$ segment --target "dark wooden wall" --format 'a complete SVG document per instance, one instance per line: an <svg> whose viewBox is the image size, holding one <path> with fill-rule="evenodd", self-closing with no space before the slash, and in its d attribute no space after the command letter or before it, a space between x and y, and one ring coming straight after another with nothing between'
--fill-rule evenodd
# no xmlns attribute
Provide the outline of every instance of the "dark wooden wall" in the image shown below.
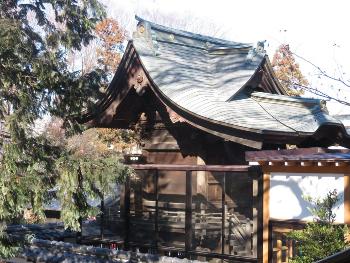
<svg viewBox="0 0 350 263"><path fill-rule="evenodd" d="M196 227L193 236L193 242L194 248L210 252L242 255L247 256L254 254L251 249L251 237L253 226L253 179L246 173L223 172L193 171L191 175L192 179L192 213L193 223ZM247 164L244 160L246 147L230 142L197 129L169 114L163 106L150 94L145 94L142 98L134 97L134 103L138 103L138 120L133 125L139 130L143 137L142 146L145 162L150 164L205 165L224 165ZM185 246L186 171L157 171L157 184L155 180L155 171L154 170L138 171L138 177L130 181L130 233L129 237L131 244L143 240L144 244L151 246L154 240L154 226L155 216L159 219L159 232L157 232L157 239L168 246L180 248ZM227 239L224 245L222 239L222 213L226 215L224 221L225 234Z"/></svg>

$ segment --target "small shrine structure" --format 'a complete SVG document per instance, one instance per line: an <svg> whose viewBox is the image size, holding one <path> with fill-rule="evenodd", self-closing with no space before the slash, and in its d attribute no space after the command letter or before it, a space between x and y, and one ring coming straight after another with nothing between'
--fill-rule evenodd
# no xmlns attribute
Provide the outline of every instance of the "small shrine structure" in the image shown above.
<svg viewBox="0 0 350 263"><path fill-rule="evenodd" d="M263 190L262 195L263 205L262 209L263 217L263 262L272 262L277 263L288 262L288 258L292 257L296 254L293 241L286 238L286 233L292 230L303 228L306 222L313 220L310 212L311 204L304 198L307 196L314 198L324 198L329 192L336 191L339 197L339 202L334 212L337 216L334 223L346 224L350 226L350 151L346 149L340 150L317 148L308 148L306 149L280 150L254 151L246 153L246 159L251 162L257 162L262 169L263 175Z"/></svg>

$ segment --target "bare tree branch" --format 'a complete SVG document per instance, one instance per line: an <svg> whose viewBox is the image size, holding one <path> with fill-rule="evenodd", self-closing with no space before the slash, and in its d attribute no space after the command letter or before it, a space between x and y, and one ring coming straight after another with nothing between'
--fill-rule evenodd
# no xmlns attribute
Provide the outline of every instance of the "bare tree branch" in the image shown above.
<svg viewBox="0 0 350 263"><path fill-rule="evenodd" d="M316 95L326 99L337 101L337 102L347 106L350 106L350 103L346 101L336 98L325 93L315 88L314 88L296 83L291 82L292 85L295 85L299 87L304 90L308 91Z"/></svg>
<svg viewBox="0 0 350 263"><path fill-rule="evenodd" d="M342 78L338 78L330 75L324 70L320 67L315 64L309 60L304 58L293 52L292 52L295 56L311 65L319 71L321 75L332 80L336 81L341 83L347 87L350 87L350 83L347 83L349 82L343 80Z"/></svg>

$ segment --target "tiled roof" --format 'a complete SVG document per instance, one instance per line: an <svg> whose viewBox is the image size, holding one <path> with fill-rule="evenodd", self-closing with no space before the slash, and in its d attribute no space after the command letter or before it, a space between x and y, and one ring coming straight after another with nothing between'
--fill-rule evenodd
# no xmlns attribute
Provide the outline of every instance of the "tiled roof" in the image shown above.
<svg viewBox="0 0 350 263"><path fill-rule="evenodd" d="M337 162L343 161L350 162L350 151L347 149L340 150L336 149L328 149L315 147L313 148L308 148L304 149L302 148L298 149L280 150L251 151L246 152L246 160L249 161L259 162L260 161L272 161L276 162L285 161L314 161Z"/></svg>
<svg viewBox="0 0 350 263"><path fill-rule="evenodd" d="M245 86L254 75L266 58L264 50L260 48L255 48L251 45L212 38L168 28L137 18L142 29L134 33L133 44L144 66L154 83L163 95L179 107L193 114L222 124L262 133L267 132L314 133L321 125L328 124L342 125L341 122L329 116L326 112L320 100L296 98L275 94L259 93L250 93L244 90Z"/></svg>

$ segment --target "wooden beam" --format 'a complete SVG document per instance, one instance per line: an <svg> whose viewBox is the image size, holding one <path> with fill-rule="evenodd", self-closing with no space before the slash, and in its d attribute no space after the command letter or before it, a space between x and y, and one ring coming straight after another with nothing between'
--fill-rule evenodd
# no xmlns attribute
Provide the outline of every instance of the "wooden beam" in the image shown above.
<svg viewBox="0 0 350 263"><path fill-rule="evenodd" d="M338 173L342 174L349 173L350 173L349 167L329 166L307 166L309 167L301 166L265 166L261 168L263 169L262 170L267 173L275 172L296 173L319 173L321 177L323 173L329 173L333 173L331 174Z"/></svg>
<svg viewBox="0 0 350 263"><path fill-rule="evenodd" d="M270 161L269 164L269 166L275 166L273 167L278 166L283 166L284 165L284 161Z"/></svg>
<svg viewBox="0 0 350 263"><path fill-rule="evenodd" d="M259 165L262 166L268 165L269 162L267 161L258 161Z"/></svg>
<svg viewBox="0 0 350 263"><path fill-rule="evenodd" d="M334 163L331 162L323 161L318 161L317 164L317 166L322 167L332 166L330 165Z"/></svg>
<svg viewBox="0 0 350 263"><path fill-rule="evenodd" d="M269 206L269 202L270 182L270 174L268 173L264 173L263 176L263 245L262 243L263 249L263 263L269 263L269 244L270 240L269 233L269 219L270 215Z"/></svg>
<svg viewBox="0 0 350 263"><path fill-rule="evenodd" d="M301 161L300 164L301 166L306 167L310 167L315 166L315 162L313 161Z"/></svg>
<svg viewBox="0 0 350 263"><path fill-rule="evenodd" d="M228 172L246 172L253 166L245 165L182 165L162 164L135 164L130 166L136 170L152 170L156 169L164 171L207 171Z"/></svg>
<svg viewBox="0 0 350 263"><path fill-rule="evenodd" d="M285 161L284 164L286 166L290 166L288 167L294 166L298 166L298 162L294 161Z"/></svg>
<svg viewBox="0 0 350 263"><path fill-rule="evenodd" d="M349 163L347 162L342 161L338 162L335 162L335 166L338 167L344 167L348 166Z"/></svg>

